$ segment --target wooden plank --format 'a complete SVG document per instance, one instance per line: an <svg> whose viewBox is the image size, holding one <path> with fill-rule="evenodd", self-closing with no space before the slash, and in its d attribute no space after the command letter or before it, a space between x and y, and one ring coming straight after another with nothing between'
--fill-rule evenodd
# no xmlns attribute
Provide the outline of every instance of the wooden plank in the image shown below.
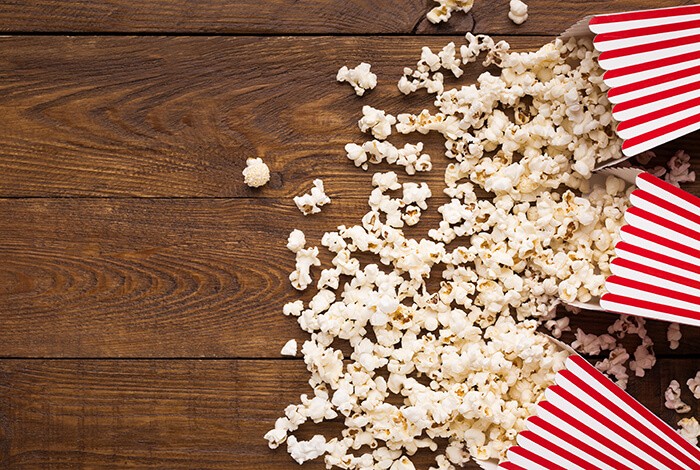
<svg viewBox="0 0 700 470"><path fill-rule="evenodd" d="M355 168L343 153L346 142L366 140L356 125L363 104L372 104L393 113L420 110L431 105L431 98L421 93L404 98L395 86L404 66L415 63L422 45L441 47L451 38L367 38L97 37L41 37L0 37L0 66L4 70L0 88L0 197L35 196L241 197L246 196L288 197L296 194L315 177L323 178L332 195L356 195L365 188L370 176ZM362 99L355 96L350 86L335 82L335 73L342 63L354 64L364 60L370 61L381 79L378 88ZM248 157L263 157L272 169L272 181L262 190L253 190L242 184L241 171ZM436 135L391 136L394 143L423 140L436 165L428 180L438 183L446 162L443 143ZM547 42L547 38L514 38L515 48L532 48ZM473 66L458 83L471 82L482 70ZM688 150L700 148L700 133L685 140Z"/></svg>
<svg viewBox="0 0 700 470"><path fill-rule="evenodd" d="M285 247L287 234L294 228L303 228L309 244L317 245L323 232L342 224L356 224L367 209L364 200L338 198L320 214L305 219L290 200L260 199L66 199L0 199L0 337L0 356L23 357L278 357L281 346L291 337L304 341L306 336L291 318L281 315L282 304L300 297L286 279L293 266L293 255ZM665 339L666 324L653 322L649 327L659 354L695 353L700 345L700 328L684 328L683 348L671 352ZM573 317L572 325L601 334L616 317L599 313ZM429 226L435 226L440 217L436 209L445 199L435 198L420 224L408 232L411 236L426 236ZM327 265L331 259L323 249L323 260ZM308 301L311 291L301 296Z"/></svg>
<svg viewBox="0 0 700 470"><path fill-rule="evenodd" d="M514 25L508 18L508 1L492 2L485 0L476 0L473 10L468 14L456 13L449 23L436 26L429 23L424 15L436 4L428 0L405 0L379 3L368 0L355 0L351 2L340 0L269 0L262 2L247 0L207 0L197 2L196 7L184 0L160 0L131 2L124 0L108 0L100 2L85 0L41 0L14 0L0 5L0 32L139 32L257 34L362 34L411 33L428 34L470 31L493 34L557 34L586 15L638 9L693 4L693 0L620 0L585 2L577 0L528 0L530 18L521 26Z"/></svg>
<svg viewBox="0 0 700 470"><path fill-rule="evenodd" d="M0 365L0 414L2 418L2 445L0 449L0 463L3 468L36 468L47 469L72 468L269 469L287 469L296 466L284 449L270 450L262 438L288 403L297 402L299 393L308 393L307 374L302 361L219 361L1 360ZM657 414L661 411L663 398L658 385L659 376L652 374L641 380L635 379L630 387L636 397ZM315 433L339 435L339 425L326 424L303 426L301 435L306 438ZM662 361L660 369L666 371L670 365L687 376L698 366L695 360ZM428 468L429 456L424 454L417 458L417 468ZM311 462L303 467L311 470L324 468L320 462Z"/></svg>

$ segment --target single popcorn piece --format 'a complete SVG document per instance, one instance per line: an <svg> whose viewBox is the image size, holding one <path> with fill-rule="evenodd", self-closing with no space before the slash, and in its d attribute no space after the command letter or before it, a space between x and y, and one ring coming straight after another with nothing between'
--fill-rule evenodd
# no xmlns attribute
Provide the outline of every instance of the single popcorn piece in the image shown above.
<svg viewBox="0 0 700 470"><path fill-rule="evenodd" d="M700 437L700 424L695 417L690 417L681 419L677 424L680 427L677 431L681 436L687 440L693 445L698 446L698 437Z"/></svg>
<svg viewBox="0 0 700 470"><path fill-rule="evenodd" d="M265 164L261 158L248 158L246 161L246 167L242 172L245 184L253 188L261 187L268 183L270 179L270 174L269 167Z"/></svg>
<svg viewBox="0 0 700 470"><path fill-rule="evenodd" d="M695 377L688 379L687 384L690 390L693 394L696 399L700 399L700 371L698 371L695 376Z"/></svg>
<svg viewBox="0 0 700 470"><path fill-rule="evenodd" d="M355 93L359 96L363 96L366 91L376 88L377 82L377 76L371 72L371 65L363 62L351 70L346 66L344 66L338 71L336 79L340 82L347 82L354 87Z"/></svg>
<svg viewBox="0 0 700 470"><path fill-rule="evenodd" d="M387 138L392 132L391 127L397 122L395 117L382 111L367 105L362 108L363 117L358 122L358 126L362 132L371 132L376 139L383 140Z"/></svg>
<svg viewBox="0 0 700 470"><path fill-rule="evenodd" d="M292 339L285 344L281 350L281 355L288 356L295 356L297 352L297 344L296 340Z"/></svg>
<svg viewBox="0 0 700 470"><path fill-rule="evenodd" d="M439 23L450 19L453 11L460 11L466 13L470 11L473 6L473 0L433 0L439 4L439 7L434 7L427 15L428 20L433 23Z"/></svg>
<svg viewBox="0 0 700 470"><path fill-rule="evenodd" d="M321 211L320 207L330 203L331 200L325 193L323 182L320 178L313 181L313 186L310 192L302 195L294 197L294 201L301 212L305 215L315 214Z"/></svg>
<svg viewBox="0 0 700 470"><path fill-rule="evenodd" d="M681 338L682 338L682 334L680 329L680 325L677 323L672 323L668 325L667 334L667 340L669 341L669 345L670 349L674 350L679 347Z"/></svg>
<svg viewBox="0 0 700 470"><path fill-rule="evenodd" d="M680 399L681 393L680 386L677 380L672 380L664 394L665 398L665 407L669 409L674 410L678 413L681 414L687 413L691 411L691 407Z"/></svg>
<svg viewBox="0 0 700 470"><path fill-rule="evenodd" d="M528 17L528 6L521 0L510 0L510 10L508 16L514 24L520 25L526 21Z"/></svg>

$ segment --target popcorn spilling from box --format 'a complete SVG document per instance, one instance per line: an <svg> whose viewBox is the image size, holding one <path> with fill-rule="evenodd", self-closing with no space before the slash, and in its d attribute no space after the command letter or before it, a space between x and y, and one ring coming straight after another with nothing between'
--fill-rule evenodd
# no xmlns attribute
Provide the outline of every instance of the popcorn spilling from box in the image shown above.
<svg viewBox="0 0 700 470"><path fill-rule="evenodd" d="M570 393L564 384L551 388L558 376L568 377L577 359L566 360L570 353L536 331L543 324L557 336L568 329L568 321L553 317L559 301L585 303L603 295L634 186L614 175L593 178L595 169L622 158L622 140L615 133L616 123L591 38L558 39L534 52L511 52L508 43L467 33L465 44L448 43L440 52L424 47L415 67L405 69L397 87L405 95L422 90L435 96L435 110L393 114L365 105L357 126L374 140L346 145L347 158L356 166L368 171L370 164L399 165L414 178L432 169L432 161L418 140L399 148L385 140L396 133L417 136L431 132L442 135L449 160L442 190L451 200L437 208L442 220L428 230L428 238L416 239L406 236L403 228L419 223L436 189L421 181L401 181L393 170L373 174L367 213L357 224L326 232L319 243L332 254L331 266L321 266L318 246L308 247L303 232L293 231L287 245L296 255L296 268L289 278L295 288L303 291L314 285L318 291L306 305L299 299L284 306L284 314L294 317L310 337L300 348L310 374L311 393L302 395L299 404L288 406L266 438L273 449L283 444L298 463L323 456L327 468L413 470L412 456L422 447L438 452L434 470L453 469L473 458L482 462L503 459L544 398L559 392ZM628 367L639 377L656 363L642 318L633 323L623 315L603 337L577 332L574 347L589 353L609 352L609 356L596 365L625 386ZM304 423L335 419L345 423L340 435L299 441L293 433ZM474 84L450 88L445 85L445 72L459 79L465 66L478 61L499 71L482 73ZM322 184L297 203L305 214L315 214L326 201ZM642 341L632 357L617 340L634 331ZM472 3L447 0L435 14L448 16L452 9L470 8ZM621 397L612 381L604 394ZM694 425L687 421L682 429L691 436ZM344 358L341 343L351 350L349 358ZM427 280L440 276L438 289ZM486 190L494 198L479 198ZM678 180L690 179L676 171ZM668 338L680 339L674 331Z"/></svg>

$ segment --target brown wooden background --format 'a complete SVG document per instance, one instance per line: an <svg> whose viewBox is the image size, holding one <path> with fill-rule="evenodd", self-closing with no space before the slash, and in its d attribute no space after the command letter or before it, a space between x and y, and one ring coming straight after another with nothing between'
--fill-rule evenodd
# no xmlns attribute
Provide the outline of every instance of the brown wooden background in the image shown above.
<svg viewBox="0 0 700 470"><path fill-rule="evenodd" d="M530 0L530 19L518 28L507 19L507 0L476 0L472 14L456 14L449 25L434 26L423 20L432 2L425 0L138 0L10 0L0 3L0 221L0 468L68 469L72 468L285 469L296 466L283 449L270 451L262 437L285 406L307 390L304 362L280 357L279 350L289 337L305 339L293 320L281 315L282 304L298 296L285 279L294 262L283 241L292 228L303 228L311 244L335 224L356 222L364 211L371 175L354 168L342 151L344 143L362 138L355 123L362 104L372 103L394 113L429 105L426 95L403 98L394 87L403 67L414 64L422 45L439 47L468 31L505 36L519 49L536 48L587 14L694 3L676 0ZM664 324L650 323L660 364L643 379L632 381L629 391L672 424L679 418L662 407L662 391L673 377L683 382L699 368L700 329L683 328L684 344L674 352L667 347ZM319 215L304 219L289 198L309 186L312 177L322 177L334 202ZM362 100L347 85L334 82L338 67L370 61L381 84ZM241 173L246 157L263 157L273 171L271 183L260 192L243 186ZM680 147L693 154L696 171L700 170L700 136L693 135L665 147L662 156ZM439 189L445 164L438 139L426 139L438 165L427 181ZM582 315L575 322L601 333L613 317ZM426 220L436 220L441 197L434 197ZM340 427L332 423L319 429L336 433ZM302 435L311 436L315 427L303 427ZM423 236L427 230L419 225L412 233ZM464 82L475 78L477 70L465 74ZM429 455L417 459L427 469ZM700 195L699 182L690 189Z"/></svg>

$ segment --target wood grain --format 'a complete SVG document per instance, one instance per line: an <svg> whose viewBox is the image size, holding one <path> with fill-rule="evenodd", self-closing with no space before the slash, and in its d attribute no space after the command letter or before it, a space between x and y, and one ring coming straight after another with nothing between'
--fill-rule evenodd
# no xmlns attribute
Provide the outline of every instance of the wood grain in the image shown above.
<svg viewBox="0 0 700 470"><path fill-rule="evenodd" d="M1 360L0 368L0 466L10 469L122 468L215 469L287 469L297 467L283 448L273 451L268 449L262 437L287 404L299 401L299 393L308 393L307 374L302 361L227 361ZM629 390L657 415L662 411L662 395L659 374L655 372L642 380L633 380ZM339 424L304 425L301 434L303 439L319 432L333 437L339 434ZM686 373L698 366L691 360L662 361L658 370L674 369ZM424 454L416 458L417 468L427 469L431 456ZM312 470L325 468L320 462L310 462L302 468ZM664 412L664 416L673 424L679 418ZM479 468L471 464L466 469Z"/></svg>
<svg viewBox="0 0 700 470"><path fill-rule="evenodd" d="M0 37L0 114L0 196L215 197L265 196L286 198L297 194L314 176L323 178L332 196L352 196L364 191L371 176L355 168L344 156L344 144L367 139L356 126L363 104L372 104L393 113L421 110L433 101L425 94L401 96L395 85L403 66L414 63L423 44L440 47L452 38L378 37L365 38L97 37L40 37ZM338 66L369 60L380 77L379 87L360 100L348 85L334 82ZM272 181L262 190L252 190L242 184L241 171L248 157L263 157L272 170ZM439 184L445 163L443 144L438 136L391 136L394 143L423 140L437 165L426 179ZM548 38L513 38L515 48L534 48ZM700 150L698 133L677 144ZM472 82L482 69L473 66L458 83Z"/></svg>
<svg viewBox="0 0 700 470"><path fill-rule="evenodd" d="M365 0L268 0L261 2L249 0L205 0L194 3L183 0L156 0L146 1L108 0L97 2L86 0L13 0L0 3L0 32L120 32L263 34L376 34L397 33L440 34L471 31L492 34L557 34L587 15L695 3L691 0L599 0L583 2L579 0L532 0L528 1L530 17L523 25L516 26L508 18L508 1L477 0L470 14L455 13L449 23L432 25L425 18L426 13L436 4L429 0L401 0L385 2Z"/></svg>
<svg viewBox="0 0 700 470"><path fill-rule="evenodd" d="M367 209L364 200L338 198L320 214L305 219L290 200L260 199L0 199L0 341L0 356L21 357L279 357L279 349L291 336L301 341L306 337L293 320L281 314L282 304L300 297L286 279L293 266L293 255L285 247L287 234L294 228L303 228L309 244L317 245L323 232L342 224L356 224ZM700 342L700 328L685 328L682 349L670 351L665 340L666 324L654 322L650 328L657 353L678 355L697 352ZM602 333L615 316L595 314L574 317L573 325L583 326L586 331ZM429 227L438 224L437 201L432 201L422 223L407 233L412 236L425 236ZM323 250L324 263L331 260ZM300 296L308 301L312 292Z"/></svg>

